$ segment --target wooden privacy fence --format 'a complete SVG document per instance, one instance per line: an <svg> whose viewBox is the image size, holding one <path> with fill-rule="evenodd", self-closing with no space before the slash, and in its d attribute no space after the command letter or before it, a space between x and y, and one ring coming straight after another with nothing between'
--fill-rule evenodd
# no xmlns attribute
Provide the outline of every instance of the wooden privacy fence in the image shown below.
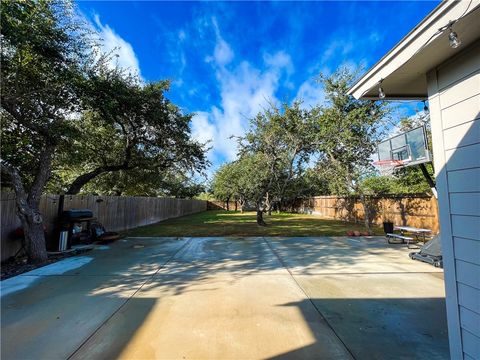
<svg viewBox="0 0 480 360"><path fill-rule="evenodd" d="M158 222L167 219L200 212L207 210L207 202L202 200L146 197L133 197L78 195L72 196L66 195L64 201L64 210L75 208L86 208L92 210L94 215L105 227L109 231L121 231ZM15 197L13 193L3 193L1 199L1 257L2 261L13 255L19 247L18 241L12 239L12 232L21 225L15 210ZM43 195L40 202L40 210L44 218L44 222L47 228L47 232L51 232L55 227L55 223L57 219L59 195Z"/></svg>
<svg viewBox="0 0 480 360"><path fill-rule="evenodd" d="M439 232L438 209L437 201L434 197L405 195L398 196L370 197L368 199L371 205L373 223L379 225L383 223L384 219L388 219L396 225L405 225L430 229L435 233ZM295 206L295 209L300 212L311 213L320 215L324 217L346 221L357 222L363 221L364 217L364 208L358 198L353 197L349 198L345 198L333 196L320 196L311 198L299 200Z"/></svg>
<svg viewBox="0 0 480 360"><path fill-rule="evenodd" d="M207 210L223 210L236 211L240 210L240 204L236 201L227 201L229 202L219 200L216 200L212 201L208 201L207 204Z"/></svg>

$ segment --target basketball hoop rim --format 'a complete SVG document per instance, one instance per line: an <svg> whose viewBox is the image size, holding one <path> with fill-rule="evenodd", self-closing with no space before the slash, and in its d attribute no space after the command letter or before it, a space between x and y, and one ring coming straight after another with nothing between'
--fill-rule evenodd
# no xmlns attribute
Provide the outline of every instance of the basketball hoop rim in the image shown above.
<svg viewBox="0 0 480 360"><path fill-rule="evenodd" d="M396 160L390 159L388 160L381 160L375 161L374 160L373 165L378 166L393 166L395 167L404 165L408 163L408 161L402 160Z"/></svg>

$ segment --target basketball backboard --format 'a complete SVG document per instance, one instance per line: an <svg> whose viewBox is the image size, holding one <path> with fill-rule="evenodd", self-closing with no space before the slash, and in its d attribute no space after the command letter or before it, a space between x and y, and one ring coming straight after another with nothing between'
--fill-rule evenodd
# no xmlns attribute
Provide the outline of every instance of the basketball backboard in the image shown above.
<svg viewBox="0 0 480 360"><path fill-rule="evenodd" d="M378 146L378 155L379 163L393 161L395 161L397 167L418 165L432 161L430 153L428 149L428 141L425 126L421 126L390 138L379 143Z"/></svg>

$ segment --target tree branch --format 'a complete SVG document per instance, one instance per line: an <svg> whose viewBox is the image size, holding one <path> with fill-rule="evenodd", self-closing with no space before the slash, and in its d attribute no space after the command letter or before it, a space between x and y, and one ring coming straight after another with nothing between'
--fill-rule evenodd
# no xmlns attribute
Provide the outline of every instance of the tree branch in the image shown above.
<svg viewBox="0 0 480 360"><path fill-rule="evenodd" d="M51 144L47 144L45 150L40 154L39 163L39 168L32 185L28 197L28 201L30 206L36 209L38 207L38 203L43 192L45 185L49 178L51 174L51 167L53 155L55 149L55 145Z"/></svg>
<svg viewBox="0 0 480 360"><path fill-rule="evenodd" d="M13 185L14 190L17 204L21 204L23 206L17 206L22 215L26 216L28 211L24 208L27 203L27 196L23 184L23 182L17 169L8 164L3 160L0 161L1 172L9 176L11 181Z"/></svg>

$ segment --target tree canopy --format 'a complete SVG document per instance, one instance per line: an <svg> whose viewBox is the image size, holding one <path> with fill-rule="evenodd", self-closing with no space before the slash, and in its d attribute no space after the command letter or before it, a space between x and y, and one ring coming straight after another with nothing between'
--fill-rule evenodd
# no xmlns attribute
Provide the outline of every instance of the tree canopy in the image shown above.
<svg viewBox="0 0 480 360"><path fill-rule="evenodd" d="M2 156L1 160L2 186L10 186L16 193L16 208L24 229L29 258L33 261L46 260L46 252L42 216L39 209L40 197L46 188L76 194L83 189L96 193L116 188L123 194L168 194L172 196L194 196L203 190L189 175L202 172L208 164L205 155L206 146L192 139L190 129L191 114L184 114L178 106L169 101L165 95L169 88L169 81L145 82L129 70L113 68L108 64L114 54L100 54L99 38L79 17L73 2L49 0L2 1L1 34L1 102Z"/></svg>
<svg viewBox="0 0 480 360"><path fill-rule="evenodd" d="M8 1L2 3L1 29L1 77L2 157L1 166L2 174L8 177L16 194L17 212L22 222L26 237L27 249L31 260L42 261L46 259L45 241L43 233L42 217L39 210L40 197L51 173L52 162L56 149L69 138L76 135L76 131L70 120L70 115L80 109L81 101L81 85L86 75L86 69L94 62L89 54L85 31L81 30L72 13L72 9L67 2L39 1Z"/></svg>
<svg viewBox="0 0 480 360"><path fill-rule="evenodd" d="M405 188L414 189L425 189L424 181L419 181L416 170L408 168L400 171L397 178L379 177L372 165L372 155L375 151L378 141L387 134L391 109L386 103L355 99L347 93L357 75L345 68L341 68L329 76L320 75L319 79L325 94L326 102L308 109L303 108L301 102L285 103L280 107L273 105L261 112L251 120L249 129L244 136L239 138L239 150L238 159L221 167L215 175L213 183L213 190L216 197L223 200L234 199L248 202L257 207L257 223L264 225L262 213L276 206L307 196L330 194L345 196L359 196L364 205L367 216L366 224L369 226L368 202L365 196L384 193L388 189L398 191ZM401 124L405 127L413 125L404 120Z"/></svg>
<svg viewBox="0 0 480 360"><path fill-rule="evenodd" d="M169 81L161 81L143 84L137 75L127 74L123 71L103 69L100 73L93 75L86 93L85 107L79 118L74 123L79 135L71 139L69 147L60 153L56 173L57 177L51 180L59 180L59 186L69 194L75 194L81 191L83 186L99 176L108 173L121 171L126 172L134 170L138 174L141 170L143 185L159 186L165 182L158 181L175 172L179 174L202 172L208 163L205 157L205 146L191 138L190 126L192 114L183 114L179 108L164 96L169 87ZM161 188L150 188L148 193L161 192ZM121 177L110 176L110 182Z"/></svg>

